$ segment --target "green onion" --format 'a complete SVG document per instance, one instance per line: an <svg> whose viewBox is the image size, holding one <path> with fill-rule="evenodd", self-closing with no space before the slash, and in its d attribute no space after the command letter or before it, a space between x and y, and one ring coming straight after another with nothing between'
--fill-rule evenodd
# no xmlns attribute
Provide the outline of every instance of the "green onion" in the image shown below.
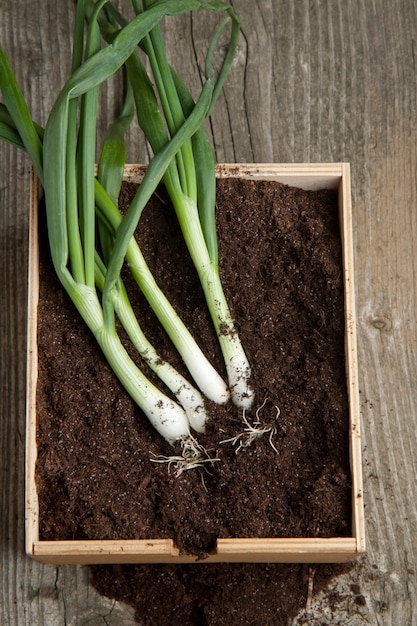
<svg viewBox="0 0 417 626"><path fill-rule="evenodd" d="M168 335L180 354L187 368L197 385L204 395L215 402L221 404L227 401L229 397L227 386L217 372L209 362L180 318L156 282L135 240L132 238L128 244L125 255L130 270L138 285L163 326ZM119 211L105 191L97 181L96 186L96 204L100 219L107 221L109 230L116 232L123 219Z"/></svg>
<svg viewBox="0 0 417 626"><path fill-rule="evenodd" d="M167 362L163 360L145 336L132 309L126 290L120 278L112 294L116 313L130 339L140 355L148 365L159 377L171 391L185 411L191 427L198 432L204 432L207 416L203 397L199 391L195 388ZM114 233L122 218L117 209L117 202L123 179L126 154L124 136L133 117L134 111L134 104L132 92L128 85L126 97L122 110L117 120L109 126L103 145L99 161L98 171L97 196L104 197L104 201L111 204L110 210L116 216L116 229L106 220L99 220L100 246L106 261L110 258L113 245L113 239ZM96 252L96 286L103 292L106 270L105 265ZM140 259L143 263L142 272L151 276L150 271L139 251ZM137 244L132 239L131 245L137 253ZM156 286L153 292L160 292L160 297L165 297ZM174 313L180 327L182 323ZM107 199L103 190L109 195ZM193 349L199 349L196 344ZM102 188L100 194L100 184Z"/></svg>
<svg viewBox="0 0 417 626"><path fill-rule="evenodd" d="M178 349L193 378L206 396L218 402L225 402L229 396L227 386L202 353L153 278L133 237L144 208L162 179L170 194L191 256L197 268L225 358L233 399L245 407L252 394L248 382L250 370L230 315L219 280L214 215L214 160L203 125L212 108L230 67L236 46L239 24L229 4L215 0L162 0L144 3L143 10L132 0L137 15L127 23L107 0L78 0L75 22L72 73L53 106L44 131L33 122L4 50L0 47L0 86L4 101L0 108L0 137L28 151L45 191L49 241L54 268L62 284L96 339L114 372L157 430L171 444L178 440L189 450L190 427L203 432L206 418L201 395L162 359L146 339L134 314L121 277L121 270L126 260L134 277ZM195 9L211 10L227 14L232 23L230 47L216 80L212 67L212 58L225 22L217 29L207 54L204 81L200 96L195 103L167 62L159 27L162 17L179 15ZM124 137L133 115L134 99L139 122L155 153L126 215L122 217L116 205L125 160ZM101 152L97 179L94 164L95 159L98 91L101 84L122 68L126 69L129 82L125 103L118 120L110 128ZM120 320L134 346L186 410L154 386L131 359L117 332L116 317ZM151 82L137 54L140 45L149 56L164 116L160 114ZM109 45L101 47L100 28ZM83 23L88 16L88 30L85 38Z"/></svg>
<svg viewBox="0 0 417 626"><path fill-rule="evenodd" d="M94 286L95 277L99 274L94 259L94 160L93 151L95 143L96 88L103 80L94 63L97 53L91 51L92 39L96 34L90 24L86 53L87 60L76 70L54 106L45 129L44 148L45 162L58 164L57 177L53 167L44 171L44 183L51 250L58 275L76 306L96 338L111 366L127 390L143 410L157 430L171 443L178 439L187 439L189 431L189 422L183 410L153 386L131 360L116 333L114 317L114 307L109 303L105 311L102 307ZM77 153L72 152L74 145L70 101L72 91L78 91L74 97L83 96ZM83 89L73 77L80 73L89 87ZM87 189L87 193L76 196L65 191L65 189ZM76 176L73 165L77 160L80 165L76 184L68 178ZM93 81L86 69L89 63L98 78ZM79 213L81 217L78 228L73 217ZM71 248L70 241L79 242ZM74 267L80 268L75 277Z"/></svg>
<svg viewBox="0 0 417 626"><path fill-rule="evenodd" d="M197 270L224 357L233 401L238 406L250 409L254 396L250 386L251 368L243 349L224 294L218 270L216 234L214 215L215 198L206 184L197 196L195 158L190 144L184 143L180 152L181 158L171 163L163 179L174 206L189 253ZM155 153L159 153L168 140L166 126L172 137L184 123L184 113L173 75L166 56L159 24L144 38L143 47L149 59L165 118L164 123L150 80L146 77L142 64L130 57L127 63L128 75L134 90L139 123ZM208 143L201 134L193 145L199 164L199 185L207 178L213 186L214 172L214 160ZM237 18L229 7L228 12L232 19L231 47L224 62L207 114L213 106L218 87L229 67L237 44L238 28ZM213 39L207 58L206 74L209 79L211 73L210 61L214 46L224 26L224 21ZM183 104L189 104L188 94L182 89ZM145 0L144 6L150 8L154 3L150 0ZM197 203L199 197L201 204L200 211Z"/></svg>
<svg viewBox="0 0 417 626"><path fill-rule="evenodd" d="M145 362L158 376L174 395L177 401L183 408L187 416L190 426L196 431L201 433L205 431L206 422L208 418L205 408L204 398L198 390L194 387L174 368L160 356L144 334L133 311L124 285L120 280L112 295L116 313L131 341ZM106 269L101 260L96 259L96 285L102 292L104 285Z"/></svg>
<svg viewBox="0 0 417 626"><path fill-rule="evenodd" d="M174 206L189 252L199 275L225 361L232 398L236 405L249 409L252 404L254 395L250 385L251 369L243 349L224 294L219 274L215 217L215 174L213 153L203 126L201 123L193 135L192 146L185 141L165 172L163 179ZM144 66L137 55L133 53L126 61L128 76L134 95L139 123L153 150L156 158L161 154L169 140L186 124L185 119L195 108L191 96L168 64L158 24L142 40L141 47L148 56L164 116L160 112L160 106ZM216 2L207 2L206 7L227 12L232 22L231 43L215 85L211 67L211 58L218 39L227 21L222 22L213 39L206 60L206 80L214 83L205 117L211 111L232 62L237 44L239 25L237 18L230 6ZM115 29L109 22L101 21L100 26L108 42L113 40ZM125 27L126 21L109 3L108 10L121 26ZM136 226L139 220L141 209L133 206L129 209L136 214L132 222ZM144 0L145 11L156 4L149 0ZM142 14L138 3L133 1L138 16ZM126 253L126 241L122 247Z"/></svg>

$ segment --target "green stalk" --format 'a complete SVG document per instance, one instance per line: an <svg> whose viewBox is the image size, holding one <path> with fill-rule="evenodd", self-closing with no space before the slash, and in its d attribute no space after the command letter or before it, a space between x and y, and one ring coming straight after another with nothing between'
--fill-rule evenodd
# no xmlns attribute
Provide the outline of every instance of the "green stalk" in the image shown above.
<svg viewBox="0 0 417 626"><path fill-rule="evenodd" d="M25 149L21 139L19 133L11 127L11 126L4 122L0 121L0 137L9 143L21 149Z"/></svg>
<svg viewBox="0 0 417 626"><path fill-rule="evenodd" d="M218 266L218 244L217 239L215 210L216 202L216 185L215 162L213 150L204 125L203 124L192 137L192 146L197 187L197 203L200 222L205 242L210 258L212 264L216 267ZM176 73L171 69L172 75L185 116L189 115L195 104L189 91Z"/></svg>
<svg viewBox="0 0 417 626"><path fill-rule="evenodd" d="M72 274L76 282L85 283L84 257L79 226L78 205L78 189L76 156L78 127L77 129L78 101L73 99L69 104L68 113L66 155L66 217L68 232L68 252ZM72 55L72 72L76 71L82 64L84 48L84 0L79 0L77 3L74 30L74 39Z"/></svg>
<svg viewBox="0 0 417 626"><path fill-rule="evenodd" d="M123 178L126 159L126 150L124 138L128 128L134 116L134 102L132 90L128 82L126 94L122 109L119 116L116 121L109 126L103 144L99 161L97 178L111 198L114 204L118 205L118 199Z"/></svg>
<svg viewBox="0 0 417 626"><path fill-rule="evenodd" d="M160 27L156 25L144 39L142 46L148 56L167 124L171 138L185 121L183 112L172 76L171 70L166 56L164 44ZM176 156L177 167L183 192L197 201L197 193L194 162L190 142L185 142ZM152 1L144 0L145 9L152 5Z"/></svg>
<svg viewBox="0 0 417 626"><path fill-rule="evenodd" d="M82 246L84 253L84 267L85 283L91 286L95 284L94 260L95 246L95 211L94 190L96 134L98 99L98 87L94 87L82 95L81 103L79 135L77 153L78 159L79 219L81 224ZM102 7L106 4L107 0L100 0L97 4L91 22L89 23L85 53L86 61L100 50L101 41L99 28L97 24L97 16Z"/></svg>
<svg viewBox="0 0 417 626"><path fill-rule="evenodd" d="M98 171L98 180L110 197L114 205L117 206L120 191L123 179L126 159L126 149L124 141L125 134L133 118L134 112L134 105L133 94L130 85L128 84L124 103L119 116L116 121L109 126L104 140L99 160ZM100 241L100 245L105 262L107 263L110 258L113 246L113 233L111 233L108 224L103 224L103 220L99 220L98 226Z"/></svg>
<svg viewBox="0 0 417 626"><path fill-rule="evenodd" d="M0 86L4 101L5 108L13 120L14 124L23 144L31 159L37 173L41 180L43 169L42 144L32 120L28 107L14 74L6 54L0 43Z"/></svg>
<svg viewBox="0 0 417 626"><path fill-rule="evenodd" d="M16 133L20 136L17 130L12 117L9 112L5 104L0 102L0 123L1 123L15 130ZM44 131L43 127L37 124L32 120L33 127L35 128L37 134L42 142ZM23 145L21 138L19 142Z"/></svg>

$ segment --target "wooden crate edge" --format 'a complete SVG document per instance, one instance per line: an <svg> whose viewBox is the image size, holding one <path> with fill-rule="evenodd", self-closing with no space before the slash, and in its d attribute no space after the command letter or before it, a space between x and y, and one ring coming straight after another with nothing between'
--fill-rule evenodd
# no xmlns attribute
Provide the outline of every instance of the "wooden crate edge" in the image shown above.
<svg viewBox="0 0 417 626"><path fill-rule="evenodd" d="M337 562L350 560L364 553L365 549L359 403L357 384L357 368L352 229L350 190L350 169L348 163L328 163L324 164L219 164L216 171L222 176L240 176L257 179L266 178L311 189L329 187L339 189L339 205L343 224L342 239L344 250L344 260L348 275L345 282L348 286L345 293L346 302L353 317L353 331L346 333L348 359L354 359L353 365L347 365L351 421L350 440L353 510L353 537L346 538L348 547L338 552L332 538L327 540L332 547L329 551L323 543L319 551L305 544L302 549L291 552L271 543L266 551L257 549L246 551L245 562L261 559L268 562L316 562L319 555L327 562ZM36 336L36 319L38 292L37 247L33 242L33 228L37 228L36 211L40 186L32 169L31 174L31 207L30 284L35 270L35 281L29 289L28 342L28 368L26 462L26 499L25 506L26 528L26 552L37 560L53 563L82 563L107 562L90 560L96 558L107 558L107 549L92 553L82 549L82 554L73 554L67 544L74 546L74 542L49 542L39 541L39 514L35 478L36 450L36 389L37 367ZM110 562L195 562L194 557L181 557L172 545L162 561L154 560L147 549L144 553L146 560L119 560ZM205 562L238 562L242 558L234 548L226 552L221 548ZM146 165L126 165L126 180L139 181L146 170ZM144 555L133 552L124 553L117 551L111 557L119 559L139 559ZM65 550L60 555L48 545L54 544L55 548ZM272 545L276 546L277 552L273 555L269 550ZM237 541L220 539L219 546L226 546L222 542ZM159 540L149 540L148 544L156 545ZM158 552L153 558L160 559L162 555ZM318 541L304 538L303 542ZM278 541L273 539L264 539L263 541ZM302 178L305 184L299 184ZM92 542L76 542L88 544ZM81 557L82 561L74 560Z"/></svg>
<svg viewBox="0 0 417 626"><path fill-rule="evenodd" d="M339 190L339 200L340 222L342 230L341 239L342 239L345 295L345 344L346 372L349 401L350 439L349 445L352 482L352 518L353 534L357 543L357 552L363 554L366 548L364 510L362 465L361 452L361 429L358 366L355 281L353 227L351 197L350 166L346 162L343 166L343 174Z"/></svg>
<svg viewBox="0 0 417 626"><path fill-rule="evenodd" d="M35 477L37 452L36 439L36 393L38 369L37 334L37 314L39 294L39 268L38 245L38 208L41 186L33 167L30 169L30 205L29 228L28 291L27 344L26 421L25 474L25 549L27 554L32 555L34 543L39 539L39 508Z"/></svg>
<svg viewBox="0 0 417 626"><path fill-rule="evenodd" d="M87 541L43 541L35 542L33 555L35 559L45 563L56 564L138 563L199 563L203 564L216 563L235 563L242 562L263 563L330 562L334 563L350 561L357 557L355 538L306 539L242 539L218 539L218 550L204 559L198 559L192 555L181 555L170 539L147 540Z"/></svg>

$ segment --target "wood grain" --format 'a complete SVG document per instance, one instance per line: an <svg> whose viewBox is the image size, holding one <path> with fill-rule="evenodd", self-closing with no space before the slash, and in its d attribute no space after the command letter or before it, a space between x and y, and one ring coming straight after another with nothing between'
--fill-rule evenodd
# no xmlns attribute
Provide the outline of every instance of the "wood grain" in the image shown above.
<svg viewBox="0 0 417 626"><path fill-rule="evenodd" d="M232 1L242 21L242 34L233 72L209 123L219 162L309 162L349 161L352 171L361 402L368 554L349 574L334 581L334 588L312 600L308 624L367 624L412 626L417 623L417 424L416 357L417 251L414 245L417 221L415 176L417 167L415 34L417 30L417 7L414 0L399 0L389 3L378 0L284 0ZM0 148L0 263L3 292L0 299L1 461L1 583L0 623L15 625L96 624L134 624L132 611L97 595L88 584L87 571L81 567L40 565L24 557L24 437L26 282L29 181L27 158L2 144ZM74 3L51 0L5 0L0 13L0 40L11 58L34 118L43 124L54 99L69 72L69 52ZM197 88L199 75L192 74L192 65L209 33L208 20L195 16L169 25L168 33L173 43L172 59ZM120 91L116 83L107 87L102 94L101 117L103 128L115 109L113 96ZM147 149L140 138L132 137L129 144L129 161L143 162ZM366 604L355 604L352 585L359 585Z"/></svg>

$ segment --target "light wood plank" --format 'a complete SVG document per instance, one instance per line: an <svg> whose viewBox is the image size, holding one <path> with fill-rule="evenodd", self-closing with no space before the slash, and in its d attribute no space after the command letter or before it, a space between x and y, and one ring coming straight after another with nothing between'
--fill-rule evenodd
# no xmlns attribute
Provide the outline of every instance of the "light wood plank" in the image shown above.
<svg viewBox="0 0 417 626"><path fill-rule="evenodd" d="M35 558L44 563L57 564L139 563L237 563L242 562L242 555L247 563L296 563L321 563L335 562L335 554L338 554L337 562L347 562L357 557L357 541L353 538L315 539L219 539L216 551L203 561L188 555L181 555L171 539L145 540L87 541L35 541L33 552Z"/></svg>

